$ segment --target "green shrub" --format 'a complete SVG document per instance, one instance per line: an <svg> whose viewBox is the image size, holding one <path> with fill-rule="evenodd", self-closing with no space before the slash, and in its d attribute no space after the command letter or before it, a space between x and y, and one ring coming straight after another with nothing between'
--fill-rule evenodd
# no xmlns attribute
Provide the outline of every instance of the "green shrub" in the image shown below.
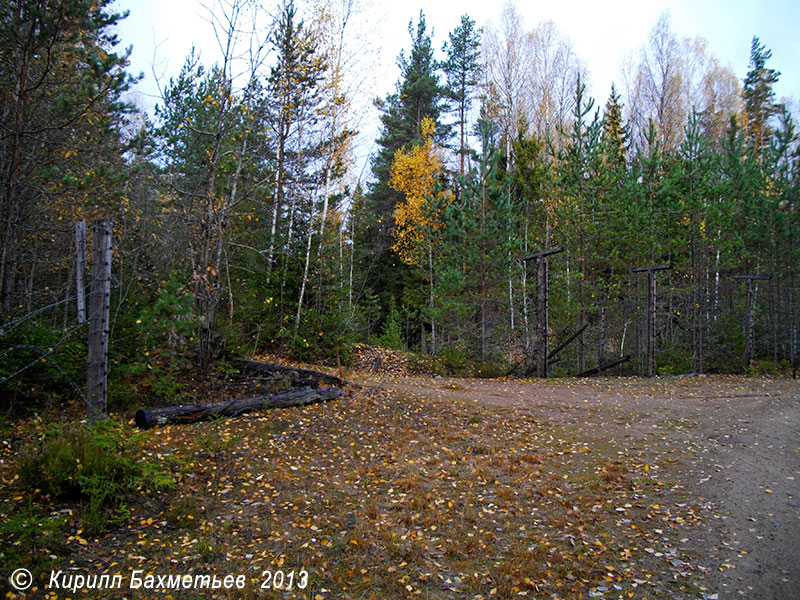
<svg viewBox="0 0 800 600"><path fill-rule="evenodd" d="M509 368L499 362L477 362L473 368L473 377L491 379L504 377L508 373Z"/></svg>
<svg viewBox="0 0 800 600"><path fill-rule="evenodd" d="M305 315L296 334L284 329L278 336L290 358L303 362L314 363L320 363L334 366L338 364L345 366L354 364L354 357L352 331L343 328L339 314L333 311L317 314L309 310Z"/></svg>
<svg viewBox="0 0 800 600"><path fill-rule="evenodd" d="M103 420L89 426L75 425L55 428L48 432L42 441L30 444L22 449L19 470L21 483L32 491L39 490L55 499L82 501L82 518L85 530L95 533L100 531L110 523L120 523L128 517L129 513L125 503L138 493L166 489L173 485L172 478L157 465L147 462L143 456L140 434L123 431L121 426L110 420Z"/></svg>
<svg viewBox="0 0 800 600"><path fill-rule="evenodd" d="M439 357L447 375L458 376L469 376L471 370L468 357L465 352L458 348L453 346L448 346L439 352Z"/></svg>
<svg viewBox="0 0 800 600"><path fill-rule="evenodd" d="M194 313L194 295L175 277L163 283L154 302L145 306L136 322L139 327L139 343L151 352L162 349L168 349L170 353L179 355L186 352L193 340L192 336L201 321Z"/></svg>
<svg viewBox="0 0 800 600"><path fill-rule="evenodd" d="M4 515L0 529L0 538L4 539L4 543L0 547L0 562L9 565L24 565L36 567L50 561L47 557L53 554L56 534L60 532L67 523L67 516L59 514L47 516L42 515L40 510L28 499L27 503L18 508L18 512Z"/></svg>
<svg viewBox="0 0 800 600"><path fill-rule="evenodd" d="M413 374L424 375L443 375L444 369L439 358L429 355L410 352L406 354L407 358L407 363L409 371Z"/></svg>
<svg viewBox="0 0 800 600"><path fill-rule="evenodd" d="M400 350L404 350L405 346L402 334L399 314L395 306L394 299L391 299L389 311L383 326L382 333L378 339L378 345L385 348Z"/></svg>
<svg viewBox="0 0 800 600"><path fill-rule="evenodd" d="M759 359L754 359L748 371L748 374L755 375L775 375L778 371L778 366L773 360Z"/></svg>
<svg viewBox="0 0 800 600"><path fill-rule="evenodd" d="M112 381L111 404L117 407L126 407L131 400L126 401L126 397L135 399L140 391L157 396L161 402L178 403L189 401L181 392L180 373L189 363L196 344L193 335L201 320L194 314L194 296L179 280L178 275L174 274L168 281L161 281L155 296L136 300L126 314L118 320L109 350L110 374Z"/></svg>

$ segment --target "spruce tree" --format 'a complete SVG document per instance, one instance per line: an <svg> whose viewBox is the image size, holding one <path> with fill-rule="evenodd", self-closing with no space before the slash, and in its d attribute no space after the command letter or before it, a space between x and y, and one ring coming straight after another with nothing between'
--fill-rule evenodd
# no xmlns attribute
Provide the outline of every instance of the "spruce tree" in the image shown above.
<svg viewBox="0 0 800 600"><path fill-rule="evenodd" d="M606 167L614 172L624 171L626 163L626 146L628 141L629 133L623 121L621 99L612 83L611 92L604 109L601 140L603 148L603 157Z"/></svg>
<svg viewBox="0 0 800 600"><path fill-rule="evenodd" d="M380 148L372 161L372 173L376 180L369 194L379 209L393 209L398 199L396 195L389 193L387 188L395 152L406 145L422 143L421 121L426 118L432 119L436 128L436 142L446 140L447 130L440 122L444 108L443 99L446 91L441 87L437 70L438 66L433 56L431 37L427 32L425 18L421 11L416 30L409 24L412 45L409 58L401 51L398 61L401 73L396 92L383 99L377 99L375 103L380 112L381 128L380 135L376 142Z"/></svg>
<svg viewBox="0 0 800 600"><path fill-rule="evenodd" d="M769 122L771 118L780 113L780 105L775 102L775 94L773 87L780 77L780 72L766 67L766 63L771 57L771 51L766 49L760 42L758 37L754 37L751 44L750 63L750 68L744 80L744 88L742 93L745 104L746 120L745 132L748 145L760 155L769 146L771 136L773 132Z"/></svg>
<svg viewBox="0 0 800 600"><path fill-rule="evenodd" d="M447 140L448 130L440 121L444 108L444 90L440 84L437 62L434 58L431 37L427 31L424 15L421 11L416 28L409 24L412 46L408 57L402 51L398 59L401 75L396 87L396 92L375 102L381 113L381 132L376 142L380 149L372 158L372 173L374 178L366 200L367 226L361 231L366 239L362 242L372 247L370 264L366 266L372 274L370 282L375 293L381 298L385 310L389 305L389 297L394 297L401 307L402 288L409 275L403 272L402 262L391 248L394 210L403 199L403 195L389 186L392 165L396 152L402 148L423 143L422 123L427 117L435 123L435 142ZM419 284L412 276L411 285Z"/></svg>

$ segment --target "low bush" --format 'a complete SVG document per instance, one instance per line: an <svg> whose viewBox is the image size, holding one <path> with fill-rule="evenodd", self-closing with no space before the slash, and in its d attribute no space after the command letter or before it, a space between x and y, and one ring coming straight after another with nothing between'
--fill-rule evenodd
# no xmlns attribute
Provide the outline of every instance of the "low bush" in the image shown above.
<svg viewBox="0 0 800 600"><path fill-rule="evenodd" d="M438 355L446 375L459 376L468 376L472 374L470 362L465 352L460 348L452 346L448 346L441 350Z"/></svg>
<svg viewBox="0 0 800 600"><path fill-rule="evenodd" d="M19 467L20 482L30 490L47 494L56 500L73 500L82 502L82 521L87 532L97 533L110 524L119 524L129 516L126 503L138 493L148 493L173 487L172 477L158 465L148 462L144 456L140 434L124 431L120 425L110 420L103 420L91 425L70 425L51 429L41 441L29 444L22 449Z"/></svg>

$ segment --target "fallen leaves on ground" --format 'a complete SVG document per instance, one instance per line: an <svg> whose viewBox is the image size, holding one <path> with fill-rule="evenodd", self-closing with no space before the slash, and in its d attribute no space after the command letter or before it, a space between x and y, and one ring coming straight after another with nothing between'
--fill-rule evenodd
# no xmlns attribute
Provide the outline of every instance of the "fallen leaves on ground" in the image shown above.
<svg viewBox="0 0 800 600"><path fill-rule="evenodd" d="M178 485L171 496L150 497L145 490L126 525L95 539L85 540L76 519L36 550L50 567L114 574L137 568L156 573L245 573L251 585L236 597L264 597L259 587L264 570L308 571L309 587L267 597L315 598L571 598L590 597L655 598L666 590L691 589L692 577L706 569L681 550L687 530L700 519L697 506L686 503L679 487L660 480L659 467L622 441L539 420L534 411L365 389L351 391L340 401L215 422L162 428L146 433L149 458L168 464ZM3 492L2 513L14 512L12 491ZM206 597L231 597L228 591Z"/></svg>

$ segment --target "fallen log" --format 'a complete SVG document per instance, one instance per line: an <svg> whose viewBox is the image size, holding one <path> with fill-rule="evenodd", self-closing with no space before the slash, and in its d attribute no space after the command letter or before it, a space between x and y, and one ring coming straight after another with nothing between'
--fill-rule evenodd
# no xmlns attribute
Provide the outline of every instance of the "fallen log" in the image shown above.
<svg viewBox="0 0 800 600"><path fill-rule="evenodd" d="M344 387L347 382L335 376L313 370L267 362L244 359L237 359L232 362L233 366L244 372L252 373L278 380L291 381L293 386L316 386L323 384Z"/></svg>
<svg viewBox="0 0 800 600"><path fill-rule="evenodd" d="M137 410L135 417L135 422L137 426L143 429L172 424L187 424L223 416L232 417L249 412L294 406L299 406L331 400L339 397L343 393L339 387L331 388L294 390L266 396L236 399L226 402L177 406Z"/></svg>
<svg viewBox="0 0 800 600"><path fill-rule="evenodd" d="M583 372L578 374L577 377L585 377L594 375L598 374L603 371L623 363L631 359L631 355L626 355L619 358L599 366L587 370Z"/></svg>

